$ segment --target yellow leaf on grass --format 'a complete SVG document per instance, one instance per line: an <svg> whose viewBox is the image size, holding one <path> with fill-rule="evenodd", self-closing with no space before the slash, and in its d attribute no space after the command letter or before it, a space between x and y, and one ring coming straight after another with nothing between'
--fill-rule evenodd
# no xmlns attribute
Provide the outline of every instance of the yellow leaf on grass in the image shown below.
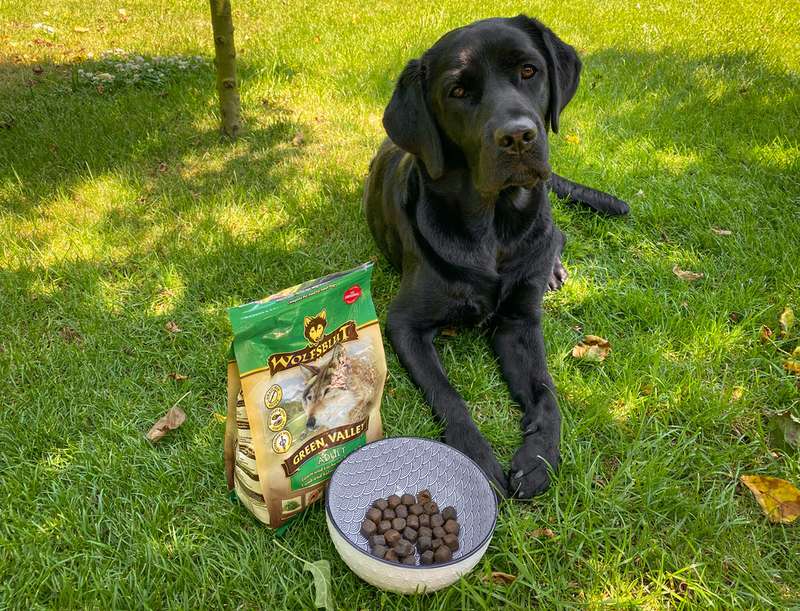
<svg viewBox="0 0 800 611"><path fill-rule="evenodd" d="M574 134L569 134L564 137L565 142L576 145L581 143L580 137Z"/></svg>
<svg viewBox="0 0 800 611"><path fill-rule="evenodd" d="M785 307L779 318L780 325L781 329L781 336L786 337L789 333L794 325L795 319L795 315L793 311L790 307Z"/></svg>
<svg viewBox="0 0 800 611"><path fill-rule="evenodd" d="M611 350L610 342L606 339L595 335L587 335L572 349L572 356L577 359L594 362L601 362L607 357Z"/></svg>
<svg viewBox="0 0 800 611"><path fill-rule="evenodd" d="M704 277L704 273L700 272L696 272L682 269L676 264L672 270L674 274L682 280L691 282L700 279Z"/></svg>
<svg viewBox="0 0 800 611"><path fill-rule="evenodd" d="M186 414L181 408L174 406L153 425L146 435L147 439L152 442L156 442L163 438L169 431L176 429L182 425L186 419Z"/></svg>
<svg viewBox="0 0 800 611"><path fill-rule="evenodd" d="M744 475L739 478L752 492L765 514L771 522L788 524L794 522L800 515L800 490L787 481L774 477L754 475Z"/></svg>
<svg viewBox="0 0 800 611"><path fill-rule="evenodd" d="M226 421L226 415L218 412L213 412L213 416L216 421L220 423L225 423Z"/></svg>
<svg viewBox="0 0 800 611"><path fill-rule="evenodd" d="M793 374L800 375L800 360L789 359L783 365L786 370Z"/></svg>

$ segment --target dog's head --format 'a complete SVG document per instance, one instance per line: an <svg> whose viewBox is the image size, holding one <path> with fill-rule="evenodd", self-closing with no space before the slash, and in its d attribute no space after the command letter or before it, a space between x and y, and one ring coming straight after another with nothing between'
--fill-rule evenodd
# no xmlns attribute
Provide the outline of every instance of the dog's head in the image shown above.
<svg viewBox="0 0 800 611"><path fill-rule="evenodd" d="M451 167L468 166L477 191L490 195L510 186L531 187L549 177L547 130L558 131L560 113L573 96L578 86L581 63L574 49L559 39L552 31L536 20L521 15L514 18L487 19L449 32L420 58L409 62L399 79L383 120L388 135L396 145L420 158L429 176L436 181Z"/></svg>

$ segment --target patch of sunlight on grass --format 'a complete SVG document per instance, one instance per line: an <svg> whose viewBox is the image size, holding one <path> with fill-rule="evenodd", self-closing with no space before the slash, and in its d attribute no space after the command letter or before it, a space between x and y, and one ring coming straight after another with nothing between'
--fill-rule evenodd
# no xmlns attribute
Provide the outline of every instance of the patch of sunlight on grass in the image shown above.
<svg viewBox="0 0 800 611"><path fill-rule="evenodd" d="M658 162L662 169L666 170L676 175L686 172L692 165L700 163L700 157L694 153L683 151L672 150L664 150L656 151L654 155L655 160Z"/></svg>
<svg viewBox="0 0 800 611"><path fill-rule="evenodd" d="M186 292L186 287L182 278L172 266L163 275L160 283L162 288L158 291L151 301L148 309L151 315L156 316L163 316L173 313L178 305L184 300Z"/></svg>
<svg viewBox="0 0 800 611"><path fill-rule="evenodd" d="M106 279L104 278L97 281L97 299L104 309L110 313L116 315L122 315L125 311L125 304L140 291L140 286L138 281L132 278L120 279Z"/></svg>
<svg viewBox="0 0 800 611"><path fill-rule="evenodd" d="M47 453L39 462L45 470L51 473L59 473L63 471L72 464L73 460L72 450L65 448L56 448Z"/></svg>
<svg viewBox="0 0 800 611"><path fill-rule="evenodd" d="M625 393L625 396L621 397L614 401L609 406L609 412L614 422L622 428L627 428L631 417L639 407L640 399L631 393Z"/></svg>
<svg viewBox="0 0 800 611"><path fill-rule="evenodd" d="M750 159L755 162L767 162L777 170L789 170L800 163L800 145L781 139L777 139L770 143L758 145L757 144L750 149L749 154Z"/></svg>

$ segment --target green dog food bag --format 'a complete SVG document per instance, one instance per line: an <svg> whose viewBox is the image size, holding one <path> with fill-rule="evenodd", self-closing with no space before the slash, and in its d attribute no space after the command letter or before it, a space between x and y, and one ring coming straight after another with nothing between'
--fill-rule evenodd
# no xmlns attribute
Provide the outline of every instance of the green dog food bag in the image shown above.
<svg viewBox="0 0 800 611"><path fill-rule="evenodd" d="M261 522L276 528L321 498L332 471L352 451L383 436L380 406L386 374L386 365L380 329L371 296L371 262L346 272L334 274L286 289L261 300L228 309L234 337L228 361L228 410L225 439L225 461L228 486Z"/></svg>

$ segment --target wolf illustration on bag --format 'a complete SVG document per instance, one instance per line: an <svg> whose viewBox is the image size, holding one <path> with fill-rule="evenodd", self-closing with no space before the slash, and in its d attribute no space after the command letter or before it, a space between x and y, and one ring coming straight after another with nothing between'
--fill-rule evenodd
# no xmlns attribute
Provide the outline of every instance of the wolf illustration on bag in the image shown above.
<svg viewBox="0 0 800 611"><path fill-rule="evenodd" d="M343 344L337 344L331 352L331 357L326 363L319 366L302 365L306 379L302 398L303 405L307 419L306 424L307 429L324 428L334 428L345 424L359 421L366 417L375 393L375 372L373 367L363 359L350 356Z"/></svg>

